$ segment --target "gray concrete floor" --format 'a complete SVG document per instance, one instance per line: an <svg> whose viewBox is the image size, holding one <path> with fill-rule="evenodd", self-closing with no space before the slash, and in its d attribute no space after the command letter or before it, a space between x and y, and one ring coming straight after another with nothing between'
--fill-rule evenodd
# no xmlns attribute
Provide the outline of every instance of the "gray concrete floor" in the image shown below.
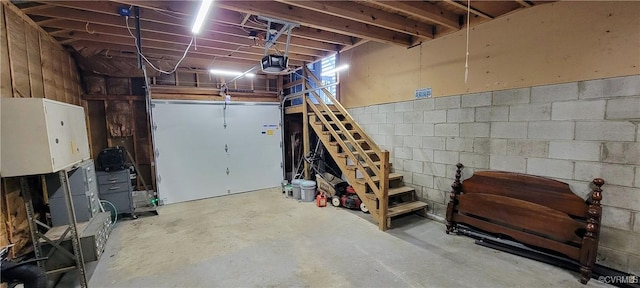
<svg viewBox="0 0 640 288"><path fill-rule="evenodd" d="M401 219L403 226L384 232L378 230L368 215L335 207L318 208L312 203L305 203L285 198L278 188L165 206L161 207L160 215L119 222L113 231L104 254L98 263L90 265L93 271L89 287L283 287L287 286L332 287L585 287L577 281L578 274L549 265L476 245L471 238L444 234L444 224L416 216ZM606 286L592 279L586 287L601 287Z"/></svg>

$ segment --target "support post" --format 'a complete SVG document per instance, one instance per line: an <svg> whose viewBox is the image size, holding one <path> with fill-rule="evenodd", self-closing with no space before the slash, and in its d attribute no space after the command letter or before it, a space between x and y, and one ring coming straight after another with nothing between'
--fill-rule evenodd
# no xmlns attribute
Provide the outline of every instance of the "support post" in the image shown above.
<svg viewBox="0 0 640 288"><path fill-rule="evenodd" d="M379 208L378 212L379 218L378 224L381 231L385 231L389 228L388 213L388 209L389 171L389 153L387 150L383 150L381 155L380 164L380 170L381 174L379 178L379 189L382 196L379 200Z"/></svg>
<svg viewBox="0 0 640 288"><path fill-rule="evenodd" d="M22 197L25 202L26 213L27 217L27 221L29 225L30 234L34 251L34 255L37 260L42 258L38 233L38 229L33 206L32 200L31 193L26 177L20 177L20 184ZM44 264L42 260L39 260L36 262L39 267L43 268Z"/></svg>
<svg viewBox="0 0 640 288"><path fill-rule="evenodd" d="M303 94L303 126L303 156L310 151L310 144L309 121L309 117L308 113L309 113L308 105L312 105L312 103L309 103L309 97L305 94ZM304 161L304 179L310 179L309 164L307 161ZM306 71L303 71L303 88L306 84L307 75Z"/></svg>
<svg viewBox="0 0 640 288"><path fill-rule="evenodd" d="M84 260L81 247L80 246L80 239L77 228L77 221L75 216L70 186L67 172L66 170L62 170L58 172L60 180L61 185L64 191L64 195L66 202L68 218L69 218L69 226L71 234L72 246L74 251L76 266L79 272L80 278L80 283L82 288L88 287L88 283L84 264Z"/></svg>

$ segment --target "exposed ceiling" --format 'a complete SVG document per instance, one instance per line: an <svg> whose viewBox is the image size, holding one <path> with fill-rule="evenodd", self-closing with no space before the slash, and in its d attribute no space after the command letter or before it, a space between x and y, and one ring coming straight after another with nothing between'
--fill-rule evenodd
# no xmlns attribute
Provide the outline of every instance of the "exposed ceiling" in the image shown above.
<svg viewBox="0 0 640 288"><path fill-rule="evenodd" d="M266 22L261 16L297 23L301 26L292 30L289 52L290 66L299 66L370 41L408 47L457 31L466 26L467 2L454 0L434 1L305 1L278 0L274 1L214 1L207 21L181 64L180 69L203 70L214 67L247 69L257 65L264 54ZM13 1L19 8L60 42L76 51L81 65L85 69L108 75L126 75L140 73L137 68L135 40L127 29L127 22L117 11L121 7L140 6L141 45L143 54L155 65L167 70L173 67L182 56L191 39L191 26L201 1L124 1ZM509 1L472 1L469 12L472 26L546 1L513 0ZM286 34L277 39L275 47L270 48L269 54L283 53L286 45ZM135 34L135 21L130 18L128 23ZM257 32L258 38L253 40L248 35L253 31Z"/></svg>

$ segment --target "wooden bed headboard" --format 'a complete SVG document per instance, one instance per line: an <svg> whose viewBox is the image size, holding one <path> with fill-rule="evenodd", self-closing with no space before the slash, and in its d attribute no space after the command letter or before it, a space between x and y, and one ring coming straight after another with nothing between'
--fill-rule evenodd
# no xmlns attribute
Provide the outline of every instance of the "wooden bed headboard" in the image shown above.
<svg viewBox="0 0 640 288"><path fill-rule="evenodd" d="M567 183L544 177L518 173L499 171L476 171L472 177L460 182L463 165L459 163L446 213L447 233L455 231L458 223L465 224L490 233L507 236L525 244L554 251L580 262L581 281L584 285L590 279L597 252L601 213L600 202L602 198L601 190L604 180L597 178L593 180L594 187L590 198L586 201L572 192Z"/></svg>

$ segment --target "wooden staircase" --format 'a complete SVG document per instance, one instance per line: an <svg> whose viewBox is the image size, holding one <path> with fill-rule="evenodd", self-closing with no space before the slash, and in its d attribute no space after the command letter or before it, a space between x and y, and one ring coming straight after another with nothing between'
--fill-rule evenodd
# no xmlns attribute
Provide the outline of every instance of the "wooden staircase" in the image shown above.
<svg viewBox="0 0 640 288"><path fill-rule="evenodd" d="M378 223L379 229L384 231L391 227L391 219L398 216L414 212L426 216L427 203L418 201L415 189L403 185L401 174L390 173L389 152L380 149L354 120L346 110L327 89L323 89L324 93L334 104L332 109L322 101L319 94L313 89L302 105L309 105L303 110L310 110L304 117L308 117L308 122L339 167L368 209L374 220ZM305 68L305 74L320 87L319 80ZM306 89L312 89L311 83L306 83ZM311 99L315 99L318 105Z"/></svg>

